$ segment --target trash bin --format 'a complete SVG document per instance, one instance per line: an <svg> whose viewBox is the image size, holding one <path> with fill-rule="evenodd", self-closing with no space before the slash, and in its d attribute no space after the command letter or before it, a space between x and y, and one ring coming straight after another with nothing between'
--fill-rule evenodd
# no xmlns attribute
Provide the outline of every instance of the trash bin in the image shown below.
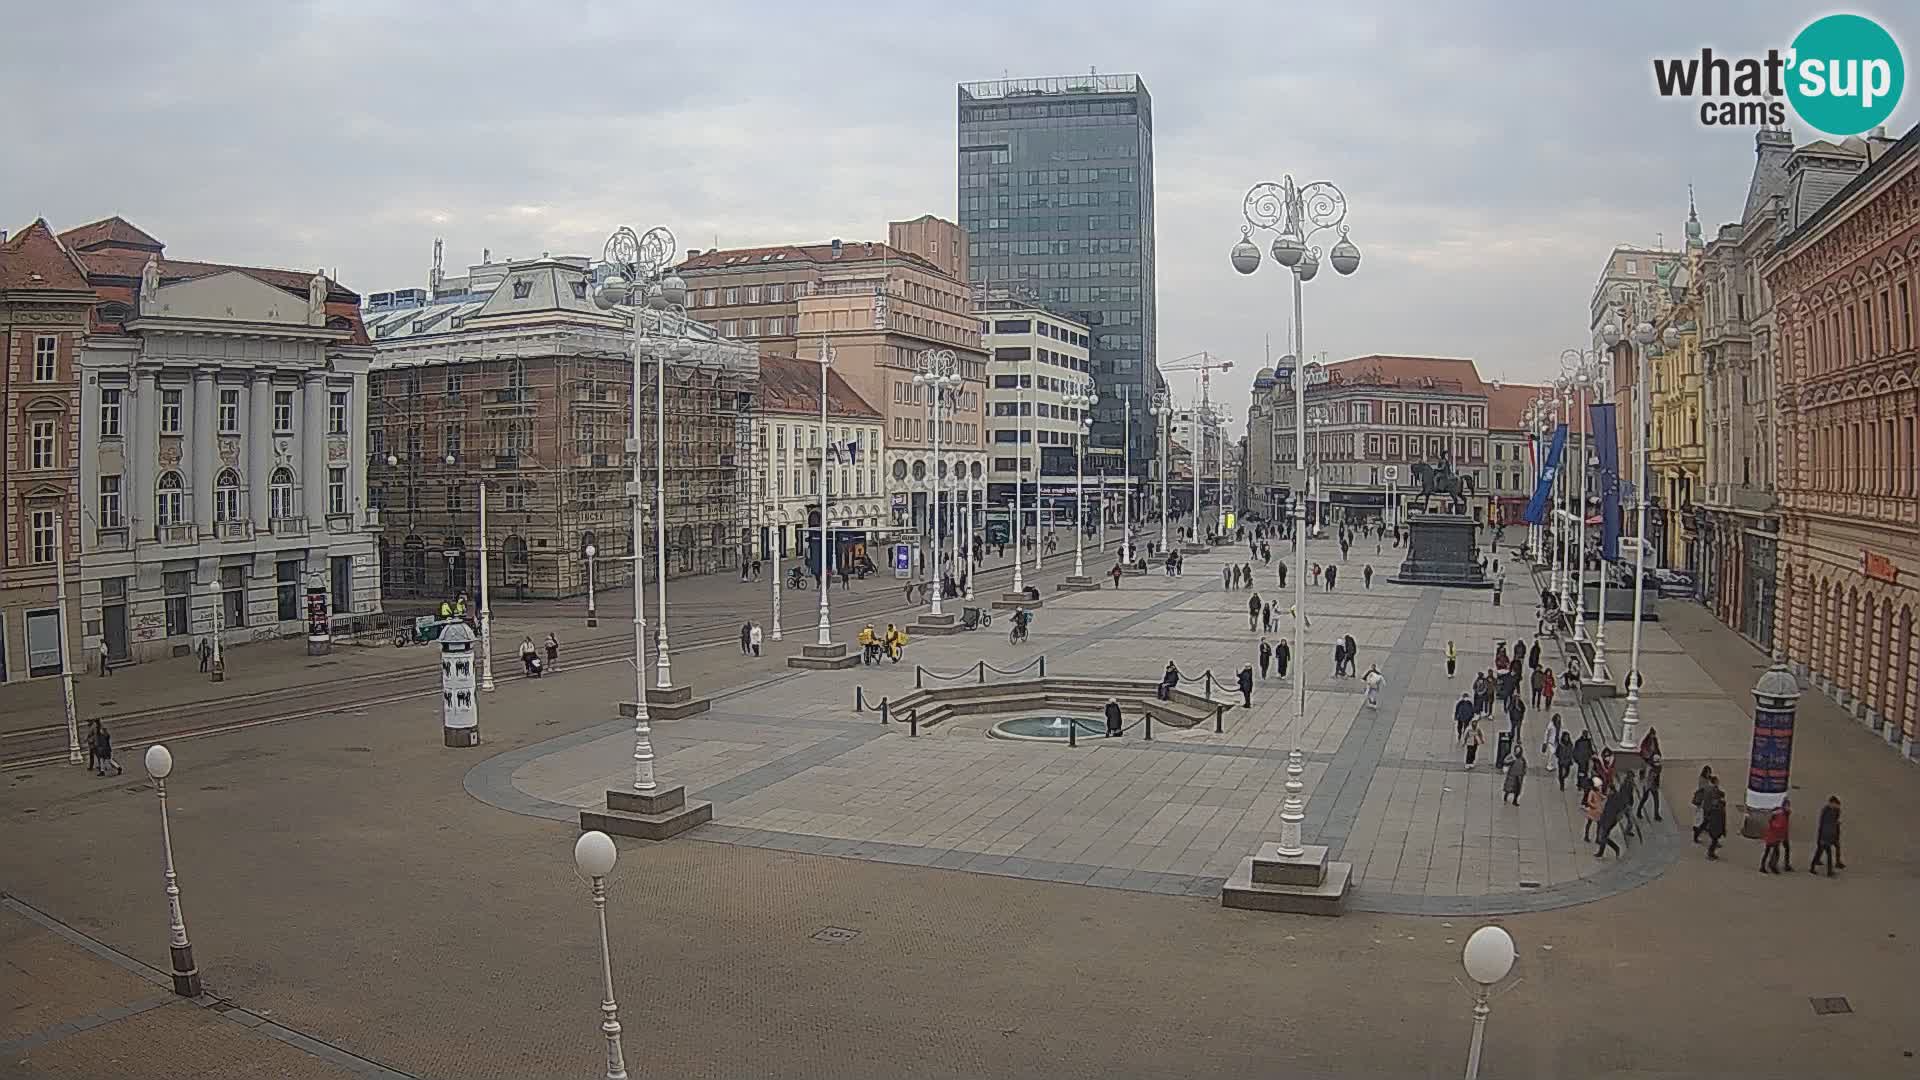
<svg viewBox="0 0 1920 1080"><path fill-rule="evenodd" d="M1503 730L1497 735L1495 768L1504 768L1513 749L1514 741L1513 733L1509 730Z"/></svg>
<svg viewBox="0 0 1920 1080"><path fill-rule="evenodd" d="M1493 606L1502 606L1502 585L1496 584L1493 590L1492 597Z"/></svg>

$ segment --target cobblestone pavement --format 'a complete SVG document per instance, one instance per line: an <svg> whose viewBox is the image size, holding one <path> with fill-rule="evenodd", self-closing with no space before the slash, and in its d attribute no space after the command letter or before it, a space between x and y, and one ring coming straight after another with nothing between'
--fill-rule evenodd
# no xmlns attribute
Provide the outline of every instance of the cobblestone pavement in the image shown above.
<svg viewBox="0 0 1920 1080"><path fill-rule="evenodd" d="M1259 685L1253 709L1231 709L1224 731L1162 729L1154 741L1087 739L1079 749L986 739L985 729L1004 716L959 719L924 729L919 739L851 711L856 684L873 700L912 689L915 667L969 677L978 659L1009 670L1042 653L1053 675L1141 676L1173 659L1191 676L1209 669L1230 681L1261 638L1244 627L1249 591L1221 587L1224 553L1193 557L1186 575L1128 578L1123 588L1052 596L1039 612L1031 645L1016 647L992 632L924 639L908 650L913 663L804 675L733 695L697 724L672 728L658 741L668 776L715 806L715 823L692 833L698 839L1045 880L1199 896L1215 895L1237 862L1278 833L1285 756L1296 729L1309 761L1307 839L1354 863L1359 909L1416 913L1503 913L1581 902L1647 881L1680 852L1673 826L1648 827L1632 860L1595 860L1575 794L1560 791L1538 746L1547 716L1530 715L1521 738L1536 765L1518 806L1505 805L1490 745L1476 770L1465 768L1450 711L1477 663L1490 668L1494 644L1532 636L1534 615L1527 606L1493 604L1491 594L1363 582L1358 570L1375 558L1354 552L1340 590L1311 595L1306 724L1297 725L1295 694L1275 678ZM483 764L467 782L477 796L508 808L567 821L630 780L631 731L614 722ZM1366 707L1361 679L1332 677L1331 642L1344 633L1356 638L1361 665L1378 664L1386 678L1378 709ZM1740 711L1677 651L1661 682L1708 704L1704 712ZM1670 739L1683 746L1714 741L1672 713ZM1459 677L1447 679L1443 659L1450 639L1463 660ZM1332 543L1314 543L1309 559L1337 560ZM1254 590L1276 598L1278 581L1267 571ZM1215 686L1216 700L1238 702L1237 692ZM1716 751L1737 753L1743 730Z"/></svg>
<svg viewBox="0 0 1920 1080"><path fill-rule="evenodd" d="M1171 896L682 839L659 845L621 841L608 912L627 1053L635 1076L1043 1077L1240 1076L1436 1077L1458 1075L1470 1028L1468 1003L1457 985L1460 944L1479 918L1358 912L1333 921L1222 910L1212 897ZM481 749L447 750L430 700L182 743L169 791L186 916L209 993L318 1041L416 1077L579 1077L601 1069L598 941L589 900L570 863L576 825L490 807L462 789L475 764L610 720L632 677L609 666L554 680L508 683L483 703ZM1484 1078L1916 1076L1910 1009L1920 857L1904 824L1920 815L1914 770L1817 694L1807 697L1796 728L1795 793L1810 804L1835 791L1848 801L1847 870L1837 879L1755 874L1759 845L1736 838L1718 864L1679 841L1680 857L1650 883L1579 905L1499 917L1520 945L1515 988L1495 1001ZM62 768L0 773L0 890L148 966L168 964L153 792L135 768L113 781ZM0 951L0 1001L60 1001L22 1027L107 1012L147 993L90 980L68 989L62 970L17 963L11 937ZM1738 708L1759 654L1685 606L1668 616L1667 632ZM142 1032L141 1058L107 1075L184 1076L194 1032L121 1026L211 1011L167 1005L95 1030ZM709 692L785 676L776 661L714 650L687 656L684 677ZM705 718L658 725L665 738L696 742ZM1249 640L1228 628L1204 648L1242 655ZM1816 1016L1809 998L1845 996L1852 1013ZM1737 788L1745 751L1709 759ZM972 776L980 804L1000 797L999 777ZM1331 756L1348 737L1327 728L1313 749ZM1673 760L1676 792L1699 761ZM980 740L930 735L935 751ZM1382 626L1374 650L1401 640ZM1389 741L1381 766L1406 753Z"/></svg>

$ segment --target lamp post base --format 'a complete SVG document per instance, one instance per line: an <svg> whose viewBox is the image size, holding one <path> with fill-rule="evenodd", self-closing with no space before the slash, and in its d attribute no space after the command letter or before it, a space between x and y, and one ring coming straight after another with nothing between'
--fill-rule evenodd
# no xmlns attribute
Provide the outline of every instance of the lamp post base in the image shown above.
<svg viewBox="0 0 1920 1080"><path fill-rule="evenodd" d="M451 748L468 748L480 745L480 735L477 725L470 727L443 727L443 746Z"/></svg>
<svg viewBox="0 0 1920 1080"><path fill-rule="evenodd" d="M661 841L712 820L713 808L710 802L686 802L684 785L677 785L645 793L613 789L607 790L605 810L583 810L580 814L582 832L596 830L616 835Z"/></svg>
<svg viewBox="0 0 1920 1080"><path fill-rule="evenodd" d="M188 945L170 947L172 964L172 981L174 992L179 996L191 998L199 997L202 993L201 977L194 962L192 946Z"/></svg>

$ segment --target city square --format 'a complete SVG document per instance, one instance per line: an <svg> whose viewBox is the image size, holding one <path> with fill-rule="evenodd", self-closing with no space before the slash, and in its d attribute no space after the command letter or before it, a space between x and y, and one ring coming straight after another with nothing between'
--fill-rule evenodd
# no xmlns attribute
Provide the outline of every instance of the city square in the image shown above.
<svg viewBox="0 0 1920 1080"><path fill-rule="evenodd" d="M23 167L0 176L0 1078L1090 1077L1599 1078L1920 1077L1911 1006L1920 869L1906 824L1920 816L1920 130L1903 95L1902 21L1771 0L1730 13L1670 6L1501 12L1402 4L1289 12L1010 8L833 12L748 4L674 12L207 5L18 12L0 138ZM124 47L76 93L68 60L106 25Z"/></svg>

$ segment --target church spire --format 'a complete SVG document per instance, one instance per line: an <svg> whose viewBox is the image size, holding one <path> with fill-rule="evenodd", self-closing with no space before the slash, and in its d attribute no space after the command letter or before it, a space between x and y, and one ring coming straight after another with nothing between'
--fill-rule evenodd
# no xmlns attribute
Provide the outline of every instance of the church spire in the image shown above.
<svg viewBox="0 0 1920 1080"><path fill-rule="evenodd" d="M1697 214L1693 185L1689 182L1689 214L1685 228L1686 242L1687 249L1695 249L1702 248L1704 244L1702 233L1702 227Z"/></svg>

